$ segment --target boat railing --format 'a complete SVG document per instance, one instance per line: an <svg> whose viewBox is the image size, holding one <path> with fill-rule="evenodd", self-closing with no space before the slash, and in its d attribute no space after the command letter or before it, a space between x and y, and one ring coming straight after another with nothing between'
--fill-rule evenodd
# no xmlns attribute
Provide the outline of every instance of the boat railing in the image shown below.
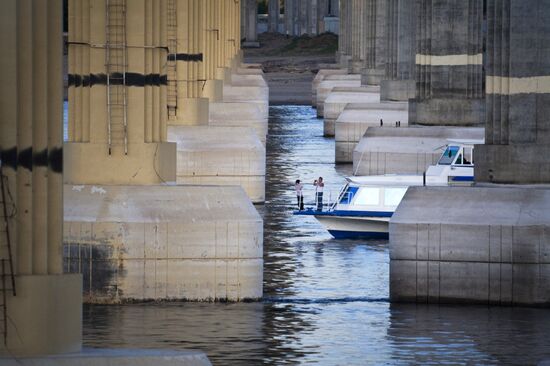
<svg viewBox="0 0 550 366"><path fill-rule="evenodd" d="M340 190L338 194L336 195L337 199L333 201L332 198L332 192L329 192L329 198L328 203L329 211L335 210L338 203L349 205L353 199L355 192L351 192L346 190L347 186L344 187L344 188Z"/></svg>

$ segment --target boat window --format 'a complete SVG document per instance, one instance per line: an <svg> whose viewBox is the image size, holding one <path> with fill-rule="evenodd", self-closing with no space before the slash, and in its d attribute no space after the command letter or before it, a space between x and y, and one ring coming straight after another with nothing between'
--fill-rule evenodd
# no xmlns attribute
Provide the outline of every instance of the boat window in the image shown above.
<svg viewBox="0 0 550 366"><path fill-rule="evenodd" d="M443 165L451 165L453 162L460 148L457 146L448 146L447 148L441 157L438 163L438 164Z"/></svg>
<svg viewBox="0 0 550 366"><path fill-rule="evenodd" d="M380 188L368 187L361 187L357 194L356 192L354 204L359 205L379 205L380 197Z"/></svg>
<svg viewBox="0 0 550 366"><path fill-rule="evenodd" d="M358 191L359 187L356 187L348 186L344 193L342 195L339 202L341 204L350 204L353 198L357 191Z"/></svg>
<svg viewBox="0 0 550 366"><path fill-rule="evenodd" d="M456 159L454 164L457 165L462 165L463 163L462 154L459 154Z"/></svg>
<svg viewBox="0 0 550 366"><path fill-rule="evenodd" d="M406 193L407 189L406 187L401 187L397 188L385 188L384 197L384 205L387 206L393 206L397 207Z"/></svg>
<svg viewBox="0 0 550 366"><path fill-rule="evenodd" d="M466 165L473 165L473 147L469 147L465 146L463 149L464 155L463 160L463 164Z"/></svg>

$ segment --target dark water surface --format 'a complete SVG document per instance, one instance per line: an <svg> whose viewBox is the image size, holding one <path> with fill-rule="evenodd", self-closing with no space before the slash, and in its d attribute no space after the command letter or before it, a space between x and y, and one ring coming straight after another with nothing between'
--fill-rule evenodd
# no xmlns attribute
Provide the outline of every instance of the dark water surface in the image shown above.
<svg viewBox="0 0 550 366"><path fill-rule="evenodd" d="M332 239L313 218L291 216L295 199L292 184L298 177L309 183L320 174L326 179L326 191L335 192L351 172L351 166L334 166L334 140L322 138L322 120L315 119L315 111L309 107L283 106L271 108L267 155L267 203L257 207L265 221L264 260L264 301L257 303L179 303L112 306L86 306L84 310L84 344L89 347L118 347L137 348L200 349L207 353L214 365L270 365L319 364L323 365L418 364L535 364L550 357L550 310L477 306L391 305L388 300L389 260L387 241L366 242ZM313 202L313 187L306 186L306 202Z"/></svg>

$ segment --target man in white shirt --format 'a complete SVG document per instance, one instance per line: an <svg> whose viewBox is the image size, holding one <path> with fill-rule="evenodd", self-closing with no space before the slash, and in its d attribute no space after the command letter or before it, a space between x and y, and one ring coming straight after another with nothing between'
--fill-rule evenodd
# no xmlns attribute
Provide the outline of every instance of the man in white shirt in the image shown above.
<svg viewBox="0 0 550 366"><path fill-rule="evenodd" d="M316 193L317 211L322 211L323 205L323 193L324 185L323 178L319 176L318 180L315 180L313 184L316 188Z"/></svg>

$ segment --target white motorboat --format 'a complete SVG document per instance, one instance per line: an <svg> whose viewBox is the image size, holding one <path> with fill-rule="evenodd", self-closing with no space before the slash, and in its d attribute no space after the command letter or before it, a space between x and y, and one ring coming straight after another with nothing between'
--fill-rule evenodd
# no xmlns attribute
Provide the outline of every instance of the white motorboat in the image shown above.
<svg viewBox="0 0 550 366"><path fill-rule="evenodd" d="M410 186L437 186L473 184L473 154L474 144L482 144L483 141L450 140L436 166L430 166L424 175L392 175L347 177L347 183L340 192L336 201L325 211L310 209L302 211L295 211L294 215L306 215L313 216L326 227L330 234L336 238L358 238L382 239L388 237L388 222Z"/></svg>

